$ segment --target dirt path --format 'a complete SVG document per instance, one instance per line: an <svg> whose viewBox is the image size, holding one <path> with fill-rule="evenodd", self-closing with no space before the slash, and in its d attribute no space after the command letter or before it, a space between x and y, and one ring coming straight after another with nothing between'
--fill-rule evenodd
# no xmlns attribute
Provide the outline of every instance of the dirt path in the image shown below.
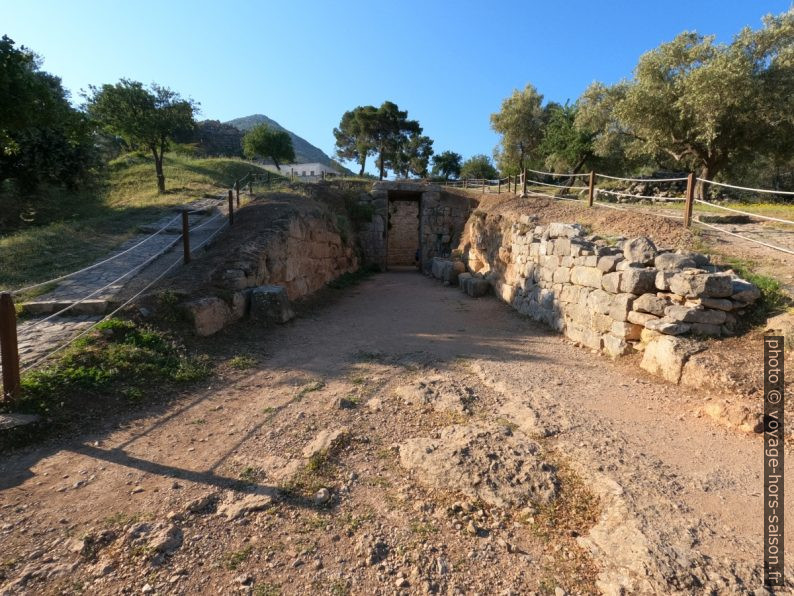
<svg viewBox="0 0 794 596"><path fill-rule="evenodd" d="M347 594L440 593L446 594L609 593L750 593L761 585L761 438L724 430L695 413L703 399L562 341L492 298L473 300L411 272L378 275L338 297L321 296L295 323L273 330L232 327L210 342L219 356L250 355L257 362L249 371L230 371L163 411L142 413L75 440L10 455L0 463L0 593L164 593ZM517 490L543 496L543 479L556 474L556 502L506 503ZM501 475L500 466L513 466L530 484L515 485L515 475ZM473 428L479 435L464 445L459 437Z"/></svg>

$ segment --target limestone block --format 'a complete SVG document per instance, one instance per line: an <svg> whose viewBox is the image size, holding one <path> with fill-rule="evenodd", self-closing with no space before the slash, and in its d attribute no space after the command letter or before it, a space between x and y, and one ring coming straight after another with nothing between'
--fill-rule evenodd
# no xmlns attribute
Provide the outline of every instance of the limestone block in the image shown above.
<svg viewBox="0 0 794 596"><path fill-rule="evenodd" d="M229 308L225 301L218 297L203 297L189 302L184 305L189 317L193 320L195 333L200 336L209 336L221 330L231 319L231 313Z"/></svg>
<svg viewBox="0 0 794 596"><path fill-rule="evenodd" d="M641 294L651 292L655 290L656 269L650 268L628 268L622 272L620 280L620 291L635 294Z"/></svg>
<svg viewBox="0 0 794 596"><path fill-rule="evenodd" d="M553 278L553 282L556 283L566 284L570 281L571 271L569 268L559 267L554 270Z"/></svg>
<svg viewBox="0 0 794 596"><path fill-rule="evenodd" d="M615 321L608 315L595 312L590 312L590 328L594 331L603 334L608 332L611 330L612 326Z"/></svg>
<svg viewBox="0 0 794 596"><path fill-rule="evenodd" d="M610 331L612 335L626 340L637 341L641 339L641 334L644 327L641 325L628 322L614 321L611 326Z"/></svg>
<svg viewBox="0 0 794 596"><path fill-rule="evenodd" d="M732 280L732 285L731 296L733 300L748 304L754 302L760 298L761 294L760 290L753 284L745 280L736 278Z"/></svg>
<svg viewBox="0 0 794 596"><path fill-rule="evenodd" d="M638 297L633 304L633 309L642 313L647 313L659 316L664 316L666 307L670 305L670 301L664 298L659 297L655 294L651 293L645 293Z"/></svg>
<svg viewBox="0 0 794 596"><path fill-rule="evenodd" d="M468 295L472 297L478 297L485 296L490 291L491 285L487 280L481 278L473 277L465 280L465 290Z"/></svg>
<svg viewBox="0 0 794 596"><path fill-rule="evenodd" d="M558 238L560 237L571 238L584 235L584 231L580 224L573 224L553 222L549 224L546 230L549 238Z"/></svg>
<svg viewBox="0 0 794 596"><path fill-rule="evenodd" d="M735 307L735 303L729 299L704 297L699 300L699 303L703 305L704 307L709 308L726 311L732 311Z"/></svg>
<svg viewBox="0 0 794 596"><path fill-rule="evenodd" d="M644 326L648 321L660 318L651 314L638 312L636 311L632 311L628 313L626 320L631 323L639 325Z"/></svg>
<svg viewBox="0 0 794 596"><path fill-rule="evenodd" d="M603 314L608 314L611 308L613 296L604 290L598 289L590 293L587 300L587 307L592 311Z"/></svg>
<svg viewBox="0 0 794 596"><path fill-rule="evenodd" d="M626 241L623 245L623 253L626 260L630 262L634 262L646 264L652 263L657 255L658 251L655 245L650 238L644 237L638 237Z"/></svg>
<svg viewBox="0 0 794 596"><path fill-rule="evenodd" d="M554 242L555 247L554 250L554 254L558 256L569 256L571 251L571 243L570 239L566 238L557 238Z"/></svg>
<svg viewBox="0 0 794 596"><path fill-rule="evenodd" d="M649 341L645 349L643 358L639 366L652 374L658 375L671 382L677 384L680 380L683 367L690 356L704 349L699 344L679 338L667 336L660 336Z"/></svg>
<svg viewBox="0 0 794 596"><path fill-rule="evenodd" d="M697 267L695 262L690 256L669 252L658 254L654 260L654 266L661 271L677 270Z"/></svg>
<svg viewBox="0 0 794 596"><path fill-rule="evenodd" d="M635 300L636 296L630 293L622 293L612 296L611 295L612 300L609 312L609 316L616 321L626 321L629 313L632 309L634 299Z"/></svg>
<svg viewBox="0 0 794 596"><path fill-rule="evenodd" d="M676 274L670 280L670 290L674 293L687 297L730 297L733 293L733 280L729 274L725 273L708 273L696 270L687 270Z"/></svg>
<svg viewBox="0 0 794 596"><path fill-rule="evenodd" d="M584 266L589 267L593 267L593 268L597 267L599 257L594 255L589 255L584 257Z"/></svg>
<svg viewBox="0 0 794 596"><path fill-rule="evenodd" d="M681 335L689 332L691 327L689 324L678 322L672 319L666 317L649 320L645 324L645 328L667 335Z"/></svg>
<svg viewBox="0 0 794 596"><path fill-rule="evenodd" d="M617 358L631 352L632 350L631 345L623 338L615 336L611 334L606 334L602 337L603 345L603 349L611 358Z"/></svg>
<svg viewBox="0 0 794 596"><path fill-rule="evenodd" d="M670 278L678 272L676 271L667 271L661 270L657 272L655 280L655 285L656 289L665 292L670 289L669 282Z"/></svg>
<svg viewBox="0 0 794 596"><path fill-rule="evenodd" d="M472 277L472 273L461 273L458 277L458 285L460 290L465 292L465 286L466 280L470 279Z"/></svg>
<svg viewBox="0 0 794 596"><path fill-rule="evenodd" d="M599 334L583 326L577 325L570 325L565 328L565 334L571 339L593 349L601 349L602 345L602 336Z"/></svg>
<svg viewBox="0 0 794 596"><path fill-rule="evenodd" d="M665 310L665 316L679 322L690 323L696 323L712 325L720 325L726 321L726 312L721 310L708 309L700 307L696 307L692 308L678 305L670 305Z"/></svg>
<svg viewBox="0 0 794 596"><path fill-rule="evenodd" d="M691 323L690 326L691 327L690 331L695 334L698 335L713 337L720 337L722 334L722 325L698 323Z"/></svg>
<svg viewBox="0 0 794 596"><path fill-rule="evenodd" d="M606 255L598 258L597 267L605 273L609 273L614 271L618 263L625 259L622 255Z"/></svg>
<svg viewBox="0 0 794 596"><path fill-rule="evenodd" d="M606 274L602 276L602 288L606 291L612 293L618 293L620 290L620 281L622 272L612 272Z"/></svg>
<svg viewBox="0 0 794 596"><path fill-rule="evenodd" d="M574 303L578 301L579 287L571 284L564 285L560 294L559 301L569 303Z"/></svg>
<svg viewBox="0 0 794 596"><path fill-rule="evenodd" d="M251 304L250 311L251 320L267 323L285 323L294 317L294 312L291 307L286 290L283 286L273 285L265 285L254 288L251 292L250 297Z"/></svg>
<svg viewBox="0 0 794 596"><path fill-rule="evenodd" d="M575 266L571 271L571 282L577 284L598 289L601 288L601 280L603 276L603 272L595 267L591 267Z"/></svg>

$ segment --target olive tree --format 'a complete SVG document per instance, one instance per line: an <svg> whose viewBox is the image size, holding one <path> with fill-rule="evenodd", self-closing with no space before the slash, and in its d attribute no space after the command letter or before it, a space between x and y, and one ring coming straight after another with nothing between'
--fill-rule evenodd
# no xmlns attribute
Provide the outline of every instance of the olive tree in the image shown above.
<svg viewBox="0 0 794 596"><path fill-rule="evenodd" d="M535 152L543 140L544 122L544 111L541 106L543 98L532 84L527 84L523 90L514 90L512 94L503 101L499 112L492 114L490 118L492 129L502 136L498 152L500 165L504 166L506 170L516 166L521 171L527 164L527 159L533 157Z"/></svg>
<svg viewBox="0 0 794 596"><path fill-rule="evenodd" d="M729 166L738 166L762 155L791 155L794 147L794 9L781 15L765 17L760 30L743 29L729 44L716 43L714 37L685 32L641 57L631 80L609 87L599 83L592 84L580 99L581 113L576 123L598 130L594 149L603 153L614 150L615 143L623 143L628 157L643 155L655 159L665 157L677 166L696 171L699 178L712 179ZM696 188L696 196L703 197L703 186L700 182Z"/></svg>
<svg viewBox="0 0 794 596"><path fill-rule="evenodd" d="M132 148L140 148L151 152L154 158L157 180L158 192L165 193L165 178L163 170L163 157L175 135L186 134L194 127L194 113L197 109L197 104L191 100L182 99L177 93L157 84L152 84L148 89L140 82L123 79L114 85L106 84L98 88L91 85L86 107L89 115L102 125L109 133L119 136Z"/></svg>

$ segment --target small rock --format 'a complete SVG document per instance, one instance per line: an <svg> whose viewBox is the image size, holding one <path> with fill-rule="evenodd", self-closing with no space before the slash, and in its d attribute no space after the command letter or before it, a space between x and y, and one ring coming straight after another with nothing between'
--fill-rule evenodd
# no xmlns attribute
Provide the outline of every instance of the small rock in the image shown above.
<svg viewBox="0 0 794 596"><path fill-rule="evenodd" d="M327 503L330 499L331 495L328 489L323 487L316 492L314 496L314 501L316 505L323 505Z"/></svg>

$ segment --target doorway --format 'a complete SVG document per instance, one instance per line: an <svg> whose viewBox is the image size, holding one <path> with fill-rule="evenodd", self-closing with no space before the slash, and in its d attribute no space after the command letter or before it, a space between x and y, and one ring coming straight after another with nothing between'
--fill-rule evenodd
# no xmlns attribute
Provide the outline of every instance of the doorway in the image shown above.
<svg viewBox="0 0 794 596"><path fill-rule="evenodd" d="M420 250L420 221L421 193L408 191L388 191L388 225L387 248L387 268L414 267Z"/></svg>

